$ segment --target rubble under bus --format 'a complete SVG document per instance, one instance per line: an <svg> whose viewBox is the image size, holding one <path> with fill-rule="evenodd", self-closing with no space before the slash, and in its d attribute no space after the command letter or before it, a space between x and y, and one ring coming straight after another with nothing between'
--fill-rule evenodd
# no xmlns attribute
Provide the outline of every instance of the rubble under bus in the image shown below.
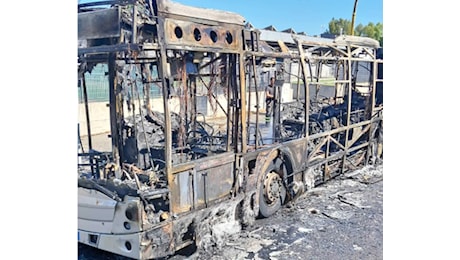
<svg viewBox="0 0 460 260"><path fill-rule="evenodd" d="M189 245L206 246L213 242L213 229L222 219L238 228L253 224L256 217L268 217L289 201L293 200L305 191L342 173L383 161L383 79L382 75L383 57L378 42L368 38L348 36L326 39L290 33L256 29L247 24L242 16L229 12L192 7L165 0L126 0L79 4L78 66L79 80L86 98L85 74L99 64L106 64L108 71L111 151L80 151L78 170L78 242L113 253L137 259L165 257ZM271 76L276 78L274 114L269 123L265 122L265 88ZM89 143L91 148L90 117L86 112Z"/></svg>

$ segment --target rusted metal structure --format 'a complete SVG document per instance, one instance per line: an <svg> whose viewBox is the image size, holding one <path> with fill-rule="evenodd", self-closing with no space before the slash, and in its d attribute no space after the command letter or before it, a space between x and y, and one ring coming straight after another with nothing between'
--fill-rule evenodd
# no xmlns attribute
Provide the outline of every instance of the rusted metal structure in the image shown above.
<svg viewBox="0 0 460 260"><path fill-rule="evenodd" d="M108 65L112 151L91 151L79 154L78 181L78 212L79 242L121 255L139 259L163 257L192 244L199 244L210 231L215 218L236 218L244 225L250 225L256 217L269 217L288 201L294 199L304 191L340 174L382 159L383 136L382 59L377 41L363 37L341 36L333 40L311 37L290 32L280 32L251 28L239 14L192 7L165 0L125 0L80 4L78 8L79 78L86 90L85 73L101 62ZM268 124L258 118L264 118L264 89L270 77L276 78L276 99L272 121ZM162 94L152 97L152 89ZM91 120L87 112L89 133ZM203 102L210 108L202 109Z"/></svg>

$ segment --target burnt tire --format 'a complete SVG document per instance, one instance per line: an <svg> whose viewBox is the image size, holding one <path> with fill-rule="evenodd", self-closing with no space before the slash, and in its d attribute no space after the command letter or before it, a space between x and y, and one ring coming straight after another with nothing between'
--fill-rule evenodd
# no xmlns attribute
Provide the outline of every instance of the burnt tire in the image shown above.
<svg viewBox="0 0 460 260"><path fill-rule="evenodd" d="M280 208L285 199L286 195L286 190L283 184L282 185L282 180L278 173L274 164L272 163L267 169L263 176L259 191L259 218L266 218L272 215L277 212ZM279 190L279 194L277 194L276 198L272 196L271 200L267 198L267 194L266 190L267 190L266 184L271 185L278 186ZM267 181L267 178L269 178L273 181ZM274 180L277 183L273 183Z"/></svg>

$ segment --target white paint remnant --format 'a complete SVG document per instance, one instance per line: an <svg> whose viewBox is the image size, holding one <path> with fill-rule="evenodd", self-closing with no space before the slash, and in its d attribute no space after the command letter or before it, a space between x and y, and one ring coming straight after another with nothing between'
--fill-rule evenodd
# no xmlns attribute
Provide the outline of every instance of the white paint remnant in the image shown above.
<svg viewBox="0 0 460 260"><path fill-rule="evenodd" d="M296 240L293 242L293 244L297 244L301 243L304 238L300 238Z"/></svg>
<svg viewBox="0 0 460 260"><path fill-rule="evenodd" d="M272 260L272 257L275 257L281 255L282 251L272 251L274 252L270 252L269 255Z"/></svg>
<svg viewBox="0 0 460 260"><path fill-rule="evenodd" d="M363 249L363 248L357 245L353 244L353 249L357 251L362 251Z"/></svg>
<svg viewBox="0 0 460 260"><path fill-rule="evenodd" d="M313 231L313 229L306 228L300 227L298 229L299 232L304 233L309 233Z"/></svg>

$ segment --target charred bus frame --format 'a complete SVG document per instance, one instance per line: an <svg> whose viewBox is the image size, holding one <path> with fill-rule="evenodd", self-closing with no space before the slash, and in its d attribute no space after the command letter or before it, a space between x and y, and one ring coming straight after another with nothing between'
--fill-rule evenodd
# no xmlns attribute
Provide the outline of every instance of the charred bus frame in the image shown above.
<svg viewBox="0 0 460 260"><path fill-rule="evenodd" d="M193 243L199 246L210 233L215 218L237 219L244 225L251 225L257 216L267 217L273 214L286 202L294 199L306 190L340 174L369 163L375 163L383 158L383 79L381 71L383 64L378 42L364 37L340 36L335 39L323 39L298 34L254 29L239 14L186 6L166 0L127 0L79 4L79 78L86 97L85 72L90 72L96 64L103 63L108 65L111 151L79 153L78 181L79 203L78 208L79 242L118 254L138 259L163 257ZM276 99L273 119L267 124L258 117L264 118L264 89L269 77L276 77ZM91 149L90 115L86 109L88 140ZM154 97L150 95L153 87L162 95Z"/></svg>

